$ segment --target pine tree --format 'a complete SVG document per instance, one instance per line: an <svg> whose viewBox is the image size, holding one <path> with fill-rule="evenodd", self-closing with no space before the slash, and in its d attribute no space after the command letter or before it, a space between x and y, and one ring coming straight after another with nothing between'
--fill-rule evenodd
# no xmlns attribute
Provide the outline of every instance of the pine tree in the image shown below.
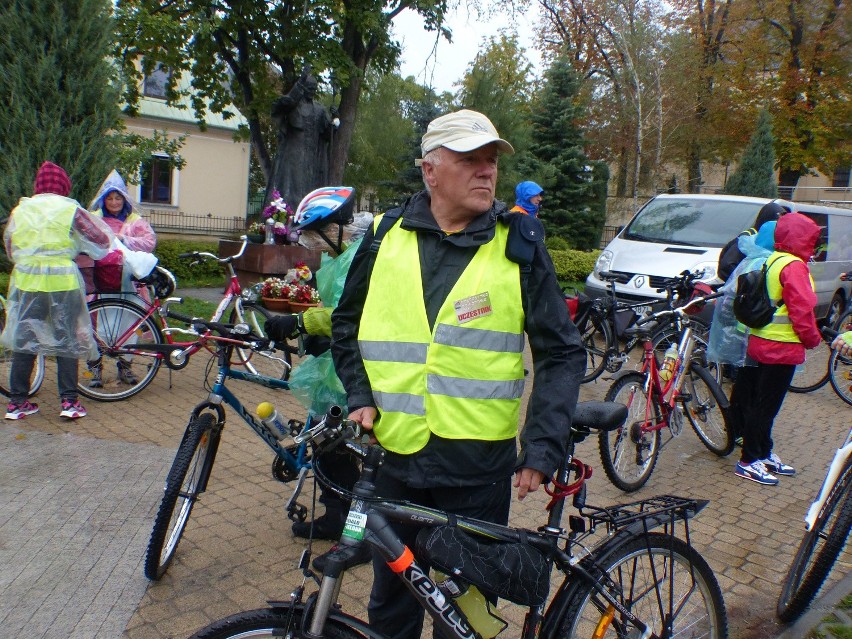
<svg viewBox="0 0 852 639"><path fill-rule="evenodd" d="M51 0L5 0L0 7L0 109L0 216L7 216L20 197L31 195L36 170L45 159L57 163L68 172L73 184L71 196L87 203L110 170L115 166L119 143L111 135L120 124L116 77L109 56L113 33L110 0L76 0L70 3Z"/></svg>
<svg viewBox="0 0 852 639"><path fill-rule="evenodd" d="M770 114L764 108L759 114L756 128L743 154L739 165L726 183L725 192L730 194L771 198L777 197L778 193L774 170L775 164L774 139Z"/></svg>
<svg viewBox="0 0 852 639"><path fill-rule="evenodd" d="M606 189L608 170L604 162L591 162L584 152L584 137L577 125L584 112L579 96L582 80L565 58L555 60L545 75L545 83L538 102L532 109L532 142L529 150L531 158L520 167L525 179L536 181L544 187L544 196L540 215L548 235L562 237L575 249L598 248L606 214Z"/></svg>

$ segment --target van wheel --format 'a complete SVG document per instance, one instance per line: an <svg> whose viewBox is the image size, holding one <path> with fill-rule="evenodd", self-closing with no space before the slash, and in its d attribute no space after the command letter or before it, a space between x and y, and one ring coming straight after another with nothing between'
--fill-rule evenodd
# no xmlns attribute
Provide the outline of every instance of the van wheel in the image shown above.
<svg viewBox="0 0 852 639"><path fill-rule="evenodd" d="M834 326L840 315L843 311L845 307L845 302L842 293L836 292L832 298L828 310L826 317L828 326Z"/></svg>

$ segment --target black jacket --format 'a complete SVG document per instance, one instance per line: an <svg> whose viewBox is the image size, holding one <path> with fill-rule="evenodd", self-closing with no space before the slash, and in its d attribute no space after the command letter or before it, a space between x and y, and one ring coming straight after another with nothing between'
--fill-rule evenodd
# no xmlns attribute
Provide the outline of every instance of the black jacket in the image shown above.
<svg viewBox="0 0 852 639"><path fill-rule="evenodd" d="M485 485L506 477L520 467L530 467L551 476L565 452L565 440L577 400L586 357L578 331L571 321L550 258L543 244L543 232L537 232L538 241L530 243L532 260L523 295L525 327L533 360L535 383L529 400L525 426L521 434L521 454L517 456L516 441L447 440L433 435L423 449L412 455L386 454L385 470L414 488ZM428 320L431 327L443 302L479 247L492 240L498 223L535 224L540 229L540 223L531 217L508 213L502 203L496 202L489 211L474 219L463 232L447 235L439 228L431 212L429 194L421 191L406 202L399 225L405 230L417 233L423 291ZM357 344L357 334L373 261L369 249L373 236L372 227L365 236L349 270L344 291L332 316L332 352L336 370L347 392L350 411L374 404L369 382ZM519 222L522 217L532 222Z"/></svg>
<svg viewBox="0 0 852 639"><path fill-rule="evenodd" d="M754 228L750 228L739 234L731 240L721 249L717 271L717 275L723 282L727 281L733 271L746 256L739 250L738 241L740 237L748 235L754 235L756 232Z"/></svg>

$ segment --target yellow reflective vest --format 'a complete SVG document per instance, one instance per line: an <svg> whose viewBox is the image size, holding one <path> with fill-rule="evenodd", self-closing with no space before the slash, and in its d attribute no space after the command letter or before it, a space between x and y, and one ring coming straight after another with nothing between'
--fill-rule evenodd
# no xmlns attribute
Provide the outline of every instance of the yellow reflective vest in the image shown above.
<svg viewBox="0 0 852 639"><path fill-rule="evenodd" d="M780 277L782 270L791 263L796 261L803 262L799 257L786 252L776 251L766 260L767 272L766 281L768 294L773 303L779 305L773 316L772 321L764 327L751 329L751 334L764 339L781 342L797 343L801 341L795 331L791 323L788 310L782 299L782 288ZM812 277L809 277L812 290L815 285Z"/></svg>
<svg viewBox="0 0 852 639"><path fill-rule="evenodd" d="M358 333L359 347L380 416L373 430L380 444L392 452L409 455L425 447L431 432L443 438L499 441L516 437L524 382L524 325L519 266L504 257L509 227L498 222L494 238L478 250L441 307L432 330L428 324L421 277L417 235L396 225L387 232L376 256Z"/></svg>
<svg viewBox="0 0 852 639"><path fill-rule="evenodd" d="M14 228L11 237L12 258L15 264L12 275L13 286L23 291L36 292L51 292L75 290L80 288L79 272L72 258L79 252L71 234L71 227L75 213L79 205L76 201L58 195L44 194L28 198L22 198L12 213Z"/></svg>

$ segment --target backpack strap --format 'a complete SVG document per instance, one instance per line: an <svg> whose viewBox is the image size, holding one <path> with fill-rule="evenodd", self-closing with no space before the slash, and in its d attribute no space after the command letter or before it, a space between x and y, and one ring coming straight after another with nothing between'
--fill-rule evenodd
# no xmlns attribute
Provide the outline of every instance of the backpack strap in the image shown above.
<svg viewBox="0 0 852 639"><path fill-rule="evenodd" d="M386 212L382 217L374 233L372 242L368 250L372 254L374 259L380 247L382 240L387 233L396 223L402 216L403 209L399 206Z"/></svg>

